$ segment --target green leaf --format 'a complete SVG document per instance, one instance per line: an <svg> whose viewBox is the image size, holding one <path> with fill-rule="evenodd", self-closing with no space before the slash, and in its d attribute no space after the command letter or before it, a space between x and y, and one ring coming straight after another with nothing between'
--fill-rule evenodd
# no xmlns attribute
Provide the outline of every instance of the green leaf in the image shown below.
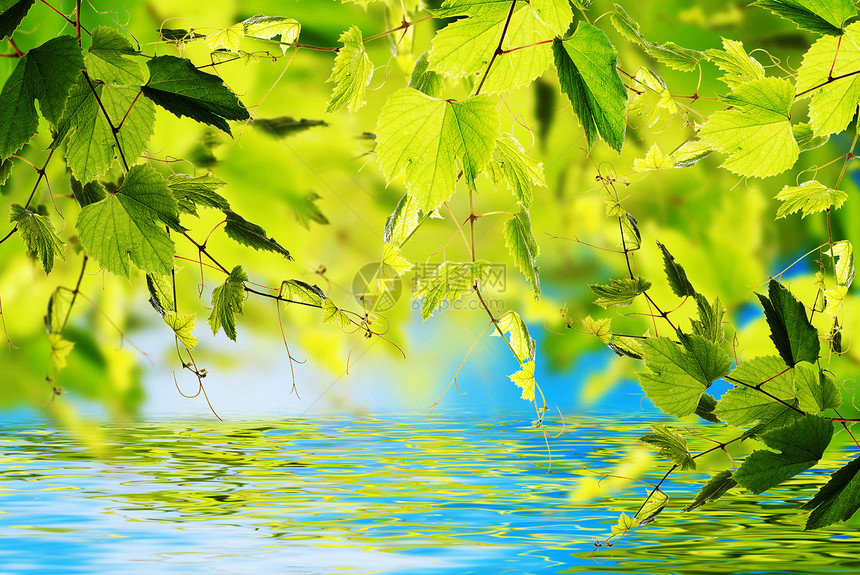
<svg viewBox="0 0 860 575"><path fill-rule="evenodd" d="M640 46L645 47L650 44L641 34L639 24L629 16L629 15L620 4L614 4L614 10L610 16L610 20L617 31L629 41Z"/></svg>
<svg viewBox="0 0 860 575"><path fill-rule="evenodd" d="M397 276L403 276L413 268L414 264L403 255L400 249L396 244L390 243L385 243L383 247L383 254L381 270L381 276L380 281L386 284L386 291L389 291L390 285L390 280Z"/></svg>
<svg viewBox="0 0 860 575"><path fill-rule="evenodd" d="M384 232L384 243L392 242L396 245L401 245L417 227L419 223L419 217L420 211L417 199L413 195L405 194L399 201L394 211L386 220Z"/></svg>
<svg viewBox="0 0 860 575"><path fill-rule="evenodd" d="M272 238L268 237L264 229L258 225L249 222L231 210L225 210L226 222L224 230L229 237L238 243L252 248L259 251L268 251L277 253L289 260L293 259L288 251L276 241Z"/></svg>
<svg viewBox="0 0 860 575"><path fill-rule="evenodd" d="M848 198L848 194L843 191L829 188L815 180L805 182L798 186L786 186L776 195L776 199L783 201L776 214L777 219L783 218L790 214L802 210L804 218L810 214L825 211L832 206L838 209Z"/></svg>
<svg viewBox="0 0 860 575"><path fill-rule="evenodd" d="M476 178L489 161L499 135L499 117L496 100L487 96L475 96L459 102L432 98L412 88L404 88L389 96L379 115L377 128L378 140L377 153L384 176L389 183L402 174L410 194L415 195L421 209L430 212L453 194L458 167L462 167L466 184L474 189Z"/></svg>
<svg viewBox="0 0 860 575"><path fill-rule="evenodd" d="M689 281L687 277L684 269L681 265L676 263L674 258L669 252L663 244L658 241L657 244L661 250L664 264L664 270L669 284L674 294L679 297L695 296L696 292Z"/></svg>
<svg viewBox="0 0 860 575"><path fill-rule="evenodd" d="M801 302L794 298L790 291L775 280L771 280L768 289L769 298L757 293L761 304L764 309L766 319L771 332L770 337L783 359L789 366L793 366L800 361L807 361L814 364L818 359L820 345L817 331L811 324L807 316L805 308Z"/></svg>
<svg viewBox="0 0 860 575"><path fill-rule="evenodd" d="M83 66L81 50L72 36L59 36L31 50L19 60L0 92L0 159L5 159L18 150L32 138L38 127L38 117L35 106L35 100L39 100L39 110L52 126L56 126L64 109L69 92Z"/></svg>
<svg viewBox="0 0 860 575"><path fill-rule="evenodd" d="M81 74L69 93L67 105L59 122L53 146L67 140L66 161L76 179L84 183L90 182L107 171L119 155L112 128L122 124L122 128L117 134L123 156L130 166L143 151L154 130L155 110L151 102L138 96L140 87L109 84L93 81L93 88ZM110 123L105 116L102 105L110 118Z"/></svg>
<svg viewBox="0 0 860 575"><path fill-rule="evenodd" d="M510 334L508 340L516 356L521 363L534 360L536 352L536 344L535 339L531 338L527 327L520 315L513 311L509 311L498 318L497 323L499 328L502 332ZM498 336L499 332L494 332L493 335Z"/></svg>
<svg viewBox="0 0 860 575"><path fill-rule="evenodd" d="M82 184L72 176L70 178L70 186L75 199L81 207L97 202L107 197L107 192L102 184L96 181L89 182L86 184Z"/></svg>
<svg viewBox="0 0 860 575"><path fill-rule="evenodd" d="M732 477L732 471L728 470L724 470L712 476L708 482L696 496L692 502L682 510L686 512L693 510L703 505L708 502L719 498L732 488L736 486L737 482Z"/></svg>
<svg viewBox="0 0 860 575"><path fill-rule="evenodd" d="M721 421L714 413L717 403L716 399L708 393L704 393L701 397L694 413L706 421L713 423L720 423Z"/></svg>
<svg viewBox="0 0 860 575"><path fill-rule="evenodd" d="M805 363L797 365L794 369L796 394L800 409L808 413L816 414L829 409L838 409L842 402L842 394L832 376L823 370L815 369L810 365Z"/></svg>
<svg viewBox="0 0 860 575"><path fill-rule="evenodd" d="M83 245L87 252L107 270L123 277L129 277L130 269L129 260L142 270L149 272L169 273L173 268L174 244L165 230L165 225L179 229L177 204L166 182L152 167L137 164L130 169L121 186L103 200L85 206L79 214L76 225Z"/></svg>
<svg viewBox="0 0 860 575"><path fill-rule="evenodd" d="M309 284L299 280L286 280L282 282L279 294L280 298L313 306L322 307L323 301L327 299L326 295L318 286Z"/></svg>
<svg viewBox="0 0 860 575"><path fill-rule="evenodd" d="M852 0L757 0L749 6L758 6L768 10L796 24L798 28L821 34L840 35L845 22L857 16L857 10Z"/></svg>
<svg viewBox="0 0 860 575"><path fill-rule="evenodd" d="M205 41L210 50L214 52L220 50L222 50L234 53L238 53L240 43L245 34L245 27L241 22L230 27L211 34L206 36Z"/></svg>
<svg viewBox="0 0 860 575"><path fill-rule="evenodd" d="M167 274L149 273L146 277L148 291L150 295L149 302L154 309L162 316L169 312L176 312L173 299L174 289L172 276Z"/></svg>
<svg viewBox="0 0 860 575"><path fill-rule="evenodd" d="M213 208L226 213L230 208L228 201L216 192L227 184L211 174L196 177L186 174L172 174L167 178L167 183L177 202L180 212L197 216L197 206Z"/></svg>
<svg viewBox="0 0 860 575"><path fill-rule="evenodd" d="M713 381L722 377L729 373L731 360L718 346L698 336L682 336L680 346L665 337L653 337L642 341L645 364L651 371L637 374L646 394L658 408L671 415L680 417L694 413L705 390Z"/></svg>
<svg viewBox="0 0 860 575"><path fill-rule="evenodd" d="M520 211L513 217L505 222L504 227L505 243L517 266L522 272L531 285L534 298L538 299L540 295L540 280L536 261L539 254L539 248L532 232L530 219L527 209L521 206Z"/></svg>
<svg viewBox="0 0 860 575"><path fill-rule="evenodd" d="M613 352L622 357L630 357L636 359L642 359L644 354L644 348L641 342L643 340L635 338L622 336L617 336L613 335L609 344L608 345Z"/></svg>
<svg viewBox="0 0 860 575"><path fill-rule="evenodd" d="M798 412L790 407L796 404L795 397L794 374L780 357L773 356L755 358L739 365L730 375L731 380L743 382L723 395L714 411L715 415L730 425L738 427L757 422L765 427L779 427L799 418Z"/></svg>
<svg viewBox="0 0 860 575"><path fill-rule="evenodd" d="M350 327L351 322L347 314L336 306L330 299L325 299L323 303L323 315L322 324L333 323L343 329Z"/></svg>
<svg viewBox="0 0 860 575"><path fill-rule="evenodd" d="M629 252L638 250L641 246L641 234L638 228L637 220L628 212L623 216L618 216L621 230L623 248Z"/></svg>
<svg viewBox="0 0 860 575"><path fill-rule="evenodd" d="M634 172L643 172L675 168L676 166L670 157L663 153L658 144L654 143L644 157L635 159L633 165Z"/></svg>
<svg viewBox="0 0 860 575"><path fill-rule="evenodd" d="M217 335L222 326L226 335L232 340L236 341L236 314L243 315L243 308L245 292L244 283L248 278L241 266L235 266L223 284L214 289L212 293L212 310L208 322L214 334Z"/></svg>
<svg viewBox="0 0 860 575"><path fill-rule="evenodd" d="M424 52L418 58L413 67L408 87L415 89L431 97L436 98L440 97L444 86L443 77L439 74L431 70L428 57L428 52Z"/></svg>
<svg viewBox="0 0 860 575"><path fill-rule="evenodd" d="M179 314L172 311L166 313L163 317L164 322L173 329L175 335L184 346L189 350L194 348L198 341L192 334L194 328L195 318L195 314ZM224 331L227 332L226 326Z"/></svg>
<svg viewBox="0 0 860 575"><path fill-rule="evenodd" d="M691 470L696 468L696 464L691 455L688 449L686 441L683 437L671 431L663 424L658 423L650 425L653 433L644 435L640 437L640 441L653 446L657 448L660 456L666 458L674 465L678 467L682 470Z"/></svg>
<svg viewBox="0 0 860 575"><path fill-rule="evenodd" d="M634 95L630 98L628 106L628 122L633 128L642 129L651 127L660 119L662 110L667 111L669 116L674 116L678 114L679 110L670 92L662 79L649 69L640 66L631 83L631 87L635 89ZM659 148L655 143L651 150L656 148L659 152Z"/></svg>
<svg viewBox="0 0 860 575"><path fill-rule="evenodd" d="M799 155L799 148L792 134L789 111L794 98L794 89L787 80L775 78L765 78L741 84L723 100L733 108L711 114L699 132L699 137L714 149L729 156L722 166L741 176L763 178L778 174L793 166Z"/></svg>
<svg viewBox="0 0 860 575"><path fill-rule="evenodd" d="M47 310L44 320L45 326L49 334L61 334L64 330L66 321L71 309L71 304L73 297L73 291L66 288L60 287L55 289L50 298L48 303Z"/></svg>
<svg viewBox="0 0 860 575"><path fill-rule="evenodd" d="M765 78L765 72L763 66L755 59L747 54L741 42L722 38L723 50L713 49L706 50L705 54L709 60L718 66L725 74L719 79L731 89L733 89L749 81Z"/></svg>
<svg viewBox="0 0 860 575"><path fill-rule="evenodd" d="M826 253L836 260L834 265L836 274L837 283L839 286L850 287L853 281L855 273L853 247L849 241L842 240L834 243Z"/></svg>
<svg viewBox="0 0 860 575"><path fill-rule="evenodd" d="M43 268L48 275L52 270L55 258L65 259L65 245L56 234L52 221L47 217L36 213L14 202L11 207L10 221L16 226L28 252L37 256L41 261Z"/></svg>
<svg viewBox="0 0 860 575"><path fill-rule="evenodd" d="M589 333L599 338L604 343L608 345L612 340L611 320L606 318L595 320L590 316L587 316L581 320L582 327Z"/></svg>
<svg viewBox="0 0 860 575"><path fill-rule="evenodd" d="M824 145L829 141L829 136L816 136L810 123L801 123L792 125L792 132L801 152L815 149Z"/></svg>
<svg viewBox="0 0 860 575"><path fill-rule="evenodd" d="M269 39L280 37L282 52L285 54L290 44L297 42L301 31L301 26L299 22L291 18L271 16L266 16L261 14L247 19L243 22L245 35L258 38Z"/></svg>
<svg viewBox="0 0 860 575"><path fill-rule="evenodd" d="M7 193L7 189L5 185L11 175L14 164L10 157L1 161L0 162L0 195L4 195Z"/></svg>
<svg viewBox="0 0 860 575"><path fill-rule="evenodd" d="M144 76L142 68L138 62L126 57L139 55L138 51L131 44L122 33L115 29L102 26L94 28L92 35L92 43L85 57L86 68L91 77L111 84L130 85L141 85L144 81Z"/></svg>
<svg viewBox="0 0 860 575"><path fill-rule="evenodd" d="M515 194L520 204L525 208L529 208L533 200L532 186L547 187L542 164L529 157L522 146L512 135L505 133L497 140L492 159L487 165L487 175L492 182L497 185L504 181Z"/></svg>
<svg viewBox="0 0 860 575"><path fill-rule="evenodd" d="M591 290L597 297L594 303L602 307L607 308L613 306L626 306L632 304L633 300L651 287L651 283L641 278L633 279L627 278L611 280L609 284L603 285L598 284L589 286Z"/></svg>
<svg viewBox="0 0 860 575"><path fill-rule="evenodd" d="M36 0L20 0L18 1L7 1L2 3L2 13L0 13L0 41L13 34Z"/></svg>
<svg viewBox="0 0 860 575"><path fill-rule="evenodd" d="M805 509L813 509L807 521L805 530L819 529L835 523L845 521L852 517L860 507L860 479L857 474L860 469L860 456L832 474L830 479L816 494L813 498L801 507Z"/></svg>
<svg viewBox="0 0 860 575"><path fill-rule="evenodd" d="M430 68L447 76L459 78L487 74L482 86L477 80L483 93L503 92L529 84L550 66L551 58L548 46L540 43L565 33L572 19L572 13L566 0L535 0L531 2L517 2L513 7L510 22L506 25L512 4L509 0L448 0L435 15L442 17L469 16L450 23L435 35L429 55ZM504 31L503 50L514 48L528 47L497 55L488 71L489 66Z"/></svg>
<svg viewBox="0 0 860 575"><path fill-rule="evenodd" d="M68 365L68 357L73 349L74 347L74 343L65 339L59 334L52 333L48 335L49 342L51 346L51 360L53 361L55 369L59 371Z"/></svg>
<svg viewBox="0 0 860 575"><path fill-rule="evenodd" d="M668 42L664 44L649 44L648 49L653 58L659 62L676 70L683 71L692 71L696 70L701 59L705 57L704 53L679 46L673 42Z"/></svg>
<svg viewBox="0 0 860 575"><path fill-rule="evenodd" d="M810 97L809 118L815 136L825 136L844 131L854 116L860 99L860 76L853 75L834 81L830 81L831 76L835 78L856 72L860 67L860 23L854 23L847 27L843 36L826 36L817 40L806 53L797 74L796 87L797 97Z"/></svg>
<svg viewBox="0 0 860 575"><path fill-rule="evenodd" d="M532 361L524 363L519 371L509 376L509 379L522 390L521 398L532 403L535 399L535 390L536 384L534 372L535 366L535 362Z"/></svg>
<svg viewBox="0 0 860 575"><path fill-rule="evenodd" d="M417 275L413 299L424 299L421 310L422 320L426 321L445 299L452 304L471 291L476 281L484 281L490 272L490 263L484 260L470 263L445 262L440 265L428 276Z"/></svg>
<svg viewBox="0 0 860 575"><path fill-rule="evenodd" d="M611 147L620 153L625 135L627 90L617 71L617 54L605 34L593 25L580 21L574 34L566 40L554 39L553 50L561 88L568 96L585 134L590 149L598 134Z"/></svg>
<svg viewBox="0 0 860 575"><path fill-rule="evenodd" d="M832 423L823 417L810 415L782 428L775 429L761 435L761 439L770 448L777 451L756 450L747 457L732 477L740 485L755 494L759 494L813 466L820 460L832 437L834 429Z"/></svg>
<svg viewBox="0 0 860 575"><path fill-rule="evenodd" d="M273 136L282 138L294 135L314 127L324 127L329 125L327 122L320 120L301 119L297 120L292 117L286 116L266 119L264 118L255 118L252 125Z"/></svg>
<svg viewBox="0 0 860 575"><path fill-rule="evenodd" d="M711 305L703 296L697 293L695 295L699 320L691 320L693 334L698 335L714 343L718 344L722 342L724 338L724 332L723 322L726 312L725 308L717 296Z"/></svg>
<svg viewBox="0 0 860 575"><path fill-rule="evenodd" d="M636 526L645 525L652 522L657 515L667 506L669 499L668 495L661 491L652 491L648 496L642 507L635 515L632 523Z"/></svg>
<svg viewBox="0 0 860 575"><path fill-rule="evenodd" d="M214 126L231 135L230 128L226 120L247 120L250 116L239 100L223 83L220 77L200 71L188 59L171 56L158 56L147 61L151 79L141 89L144 95L155 103L178 117L187 116L199 122Z"/></svg>
<svg viewBox="0 0 860 575"><path fill-rule="evenodd" d="M336 55L333 71L327 82L333 82L337 84L327 105L325 112L332 113L346 106L351 115L365 105L365 94L373 73L373 66L364 48L361 31L357 26L353 26L340 36L339 40L343 45Z"/></svg>

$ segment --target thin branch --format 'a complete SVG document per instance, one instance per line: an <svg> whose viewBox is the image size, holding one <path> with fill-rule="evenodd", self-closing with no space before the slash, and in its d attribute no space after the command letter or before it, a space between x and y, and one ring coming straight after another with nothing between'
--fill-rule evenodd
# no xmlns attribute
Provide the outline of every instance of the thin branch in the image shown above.
<svg viewBox="0 0 860 575"><path fill-rule="evenodd" d="M517 0L513 0L511 3L510 9L507 16L497 48L494 52L475 93L475 96L479 94L497 57L503 53L502 46L509 26L516 6Z"/></svg>

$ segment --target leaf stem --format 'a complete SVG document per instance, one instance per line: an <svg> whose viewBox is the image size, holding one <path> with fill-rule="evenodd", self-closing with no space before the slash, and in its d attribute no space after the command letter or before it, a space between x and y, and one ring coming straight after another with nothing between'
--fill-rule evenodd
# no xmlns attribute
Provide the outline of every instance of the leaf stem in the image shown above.
<svg viewBox="0 0 860 575"><path fill-rule="evenodd" d="M480 94L482 88L495 61L498 56L504 53L502 47L510 23L518 0L513 0L511 3L510 9L507 16L498 45L492 56L482 77L475 94L476 95Z"/></svg>
<svg viewBox="0 0 860 575"><path fill-rule="evenodd" d="M95 86L85 70L82 73L88 84L111 130L114 139L122 162L126 172L129 172L129 165L127 161L118 138L119 127L115 127L95 88Z"/></svg>

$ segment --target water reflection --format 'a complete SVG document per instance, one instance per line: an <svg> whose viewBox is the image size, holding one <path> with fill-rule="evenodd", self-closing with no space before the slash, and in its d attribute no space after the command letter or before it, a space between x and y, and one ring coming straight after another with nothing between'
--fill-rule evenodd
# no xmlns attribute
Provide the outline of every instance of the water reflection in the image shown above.
<svg viewBox="0 0 860 575"><path fill-rule="evenodd" d="M680 514L681 500L652 525L628 535L620 545L592 556L593 539L605 537L619 510L635 510L644 489L634 485L612 494L612 481L601 483L601 498L580 502L585 467L611 472L619 462L631 460L630 446L647 426L641 421L581 420L552 442L553 462L549 475L543 436L520 421L489 422L477 417L385 417L381 418L296 420L240 424L151 424L110 430L106 455L94 460L87 449L63 431L39 429L35 424L10 426L0 433L0 572L91 573L121 570L133 573L521 573L616 572L621 573L858 572L856 523L818 533L802 532L803 518L793 507L826 478L807 474L764 499L733 492L723 500L688 514Z"/></svg>

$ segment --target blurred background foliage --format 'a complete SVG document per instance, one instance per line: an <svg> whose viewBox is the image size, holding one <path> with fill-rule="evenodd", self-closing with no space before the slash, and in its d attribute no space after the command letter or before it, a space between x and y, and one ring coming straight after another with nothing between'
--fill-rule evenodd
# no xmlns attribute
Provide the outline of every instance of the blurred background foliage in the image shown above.
<svg viewBox="0 0 860 575"><path fill-rule="evenodd" d="M692 167L637 175L631 165L656 142L669 151L692 135L695 123L719 106L718 102L678 98L679 114L663 116L650 129L631 126L621 156L599 142L589 156L585 140L551 69L536 84L502 98L503 131L511 131L544 166L549 189L536 189L531 221L541 249L542 298L536 303L506 250L499 218L485 217L477 222L477 257L508 264L506 285L490 296L502 307L522 313L538 342L538 378L552 403L567 412L608 407L637 408L645 403L630 382L639 362L616 357L595 338L566 327L561 308L572 318L612 316L617 332L645 333L649 318L608 313L593 305L588 284L624 276L624 257L574 241L614 250L620 247L616 220L606 218L597 177L613 177L626 209L638 219L644 246L635 258L639 271L656 284L652 294L659 302L678 302L665 284L656 239L667 245L701 294L722 299L737 330L738 359L774 352L752 292L827 238L824 217L774 219L781 186L809 179L797 171L765 180L744 181L719 167L716 154ZM212 173L229 183L223 192L238 213L261 225L294 255L295 262L243 249L214 233L208 246L226 266L242 264L253 282L273 286L290 277L319 285L340 305L359 310L352 293L353 277L364 265L381 260L383 224L404 191L398 184L386 187L372 151L377 112L389 94L407 84L412 65L444 22L433 20L416 25L394 52L394 36L367 44L375 69L367 106L354 115L323 113L333 85L326 83L334 60L331 53L302 50L277 60L223 63L216 70L249 108L255 122L233 125L234 139L161 110L146 155L174 163L152 162L162 172ZM385 315L391 343L343 333L331 325L320 325L320 311L293 307L280 312L292 356L309 360L295 367L299 398L290 394L290 375L273 300L248 300L237 344L212 335L202 320L211 289L221 280L205 269L202 299L198 264L180 260L179 310L198 310L196 362L212 372L205 382L216 410L306 412L317 404L336 409L425 408L440 396L487 321L482 309L441 310L423 325L406 292ZM142 275L129 282L89 269L82 283L86 300L75 306L68 336L76 346L57 382L47 381L50 351L42 320L50 294L59 285L73 287L80 269L79 257L67 257L47 279L15 237L0 248L0 301L10 345L0 356L0 406L45 409L70 422L76 416L65 402L126 420L146 412L147 399L187 414L201 406L184 401L174 386L172 370L187 393L197 385L181 374L170 331L150 309ZM151 55L181 52L201 66L210 56L202 42L178 46L159 39L159 28L186 28L209 34L259 13L292 17L302 23L302 43L333 47L342 32L355 24L368 36L400 24L400 11L388 14L382 4L358 5L333 1L126 0L121 3L84 5L85 25L121 26ZM721 47L721 36L740 40L763 65L793 72L813 38L785 21L743 2L667 0L623 4L648 39L700 50ZM444 404L474 407L511 406L530 411L506 376L516 367L499 339L483 335L457 382L468 395L448 394ZM618 35L605 16L597 22L619 52L619 65L631 74L644 65L661 74L673 95L711 95L724 93L717 68L703 60L701 75L668 70ZM424 225L403 251L414 262L464 261L469 256L449 213ZM61 162L54 162L38 192L61 233L78 215ZM21 27L19 46L25 51L64 31L63 21L45 5L37 2ZM854 382L860 351L851 342L858 319L857 299L852 292L845 302L845 356L827 364L843 382ZM833 217L834 237L860 245L860 209L853 172L843 185L852 197ZM36 175L21 163L2 188L0 214L31 191ZM782 277L808 303L812 302L815 252L790 268ZM482 178L477 195L480 211L510 211L516 205L513 196ZM801 155L800 166L809 171L846 152L852 142L835 137L825 146ZM260 120L285 117L325 122L303 130L277 133ZM39 165L44 159L49 139L41 134L22 153ZM449 205L461 222L468 213L468 194L457 193ZM465 97L470 87L449 79L444 92L448 97ZM819 181L835 182L841 162L819 170ZM598 0L587 9L592 20L613 6ZM179 256L197 260L194 246L177 242ZM201 212L201 230L219 224L215 214ZM7 77L15 61L0 59L0 81ZM71 14L75 3L65 0L56 7ZM805 104L796 105L794 121L806 114ZM54 399L53 385L65 392Z"/></svg>

